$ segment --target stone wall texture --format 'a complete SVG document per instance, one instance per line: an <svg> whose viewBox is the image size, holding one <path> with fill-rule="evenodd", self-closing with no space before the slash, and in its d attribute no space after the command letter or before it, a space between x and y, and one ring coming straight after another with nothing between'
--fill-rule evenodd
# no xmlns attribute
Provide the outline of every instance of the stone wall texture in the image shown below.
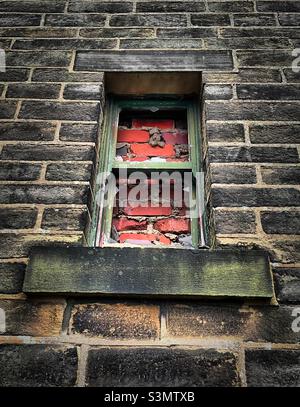
<svg viewBox="0 0 300 407"><path fill-rule="evenodd" d="M118 385L269 386L291 386L300 385L300 283L299 151L300 133L300 73L292 69L296 49L300 47L300 1L244 0L149 1L51 0L12 0L0 2L0 48L5 49L7 68L0 76L0 305L6 315L6 331L0 335L0 386L91 386ZM102 299L26 298L21 290L30 248L36 245L78 245L85 241L85 228L90 216L91 188L98 148L98 125L101 121L104 103L103 70L201 70L203 81L203 153L209 182L208 189L210 220L214 233L214 247L259 247L269 251L273 272L278 306L226 302L146 301Z"/></svg>

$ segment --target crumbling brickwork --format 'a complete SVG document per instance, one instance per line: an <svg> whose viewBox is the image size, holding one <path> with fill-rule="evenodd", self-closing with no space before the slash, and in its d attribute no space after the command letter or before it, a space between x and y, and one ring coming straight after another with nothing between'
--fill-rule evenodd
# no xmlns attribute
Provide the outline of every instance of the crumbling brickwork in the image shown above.
<svg viewBox="0 0 300 407"><path fill-rule="evenodd" d="M300 385L300 334L299 329L300 301L299 178L300 100L299 73L291 66L296 57L292 51L300 46L300 2L293 0L203 0L166 1L6 0L0 2L0 47L6 51L7 72L0 72L0 307L6 314L6 328L0 337L0 385L73 386L122 384L127 385L141 383L157 385L234 386L275 385ZM278 306L201 301L192 302L97 299L27 298L21 290L30 248L36 245L83 244L92 204L90 187L93 183L99 139L98 125L102 120L105 99L101 64L109 64L112 55L116 56L114 69L193 70L203 71L203 104L202 108L203 154L206 169L212 244L216 247L261 247L270 253ZM155 366L160 366L158 375Z"/></svg>
<svg viewBox="0 0 300 407"><path fill-rule="evenodd" d="M189 197L184 201L184 191L180 190L178 195L174 191L174 185L176 179L167 183L154 178L150 179L149 175L143 182L143 186L139 186L137 180L123 179L118 177L118 191L123 182L126 186L125 196L122 200L123 193L118 193L116 197L116 205L114 212L112 241L142 245L147 245L152 243L162 245L176 245L181 246L183 241L188 240L191 246L192 241L190 223L185 204ZM191 160L189 152L187 125L186 119L180 123L172 118L159 120L142 118L137 119L132 116L123 121L120 115L116 149L116 159L120 161L161 163L162 162L187 162ZM138 188L138 193L133 192ZM168 114L172 117L172 111Z"/></svg>

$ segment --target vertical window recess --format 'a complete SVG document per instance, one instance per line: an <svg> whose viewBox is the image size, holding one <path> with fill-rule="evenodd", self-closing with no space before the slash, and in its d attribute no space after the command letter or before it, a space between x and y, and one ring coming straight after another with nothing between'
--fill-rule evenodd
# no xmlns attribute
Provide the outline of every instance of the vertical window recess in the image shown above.
<svg viewBox="0 0 300 407"><path fill-rule="evenodd" d="M191 248L206 247L207 237L204 191L204 179L201 158L201 143L199 99L195 97L141 97L129 98L108 96L107 99L99 151L99 157L92 224L90 230L89 245L98 247L109 246L131 246Z"/></svg>

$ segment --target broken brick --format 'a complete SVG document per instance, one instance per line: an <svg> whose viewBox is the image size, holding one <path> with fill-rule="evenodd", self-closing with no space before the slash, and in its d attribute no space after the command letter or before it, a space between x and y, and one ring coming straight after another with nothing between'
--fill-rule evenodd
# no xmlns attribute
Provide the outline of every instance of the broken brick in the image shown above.
<svg viewBox="0 0 300 407"><path fill-rule="evenodd" d="M119 129L118 134L118 142L126 142L133 143L144 142L148 142L149 140L149 134L147 131L139 130L123 129Z"/></svg>
<svg viewBox="0 0 300 407"><path fill-rule="evenodd" d="M163 244L167 244L167 245L171 244L171 240L165 236L160 236L159 238L159 242Z"/></svg>
<svg viewBox="0 0 300 407"><path fill-rule="evenodd" d="M147 128L151 128L155 127L161 129L173 129L174 127L174 120L168 120L170 119L165 120L141 119L133 119L132 124L133 128L141 128L145 127Z"/></svg>
<svg viewBox="0 0 300 407"><path fill-rule="evenodd" d="M169 244L172 242L167 237L160 235L153 234L137 233L122 233L119 238L121 244L129 240L142 240L149 241L153 242L156 241L163 244Z"/></svg>
<svg viewBox="0 0 300 407"><path fill-rule="evenodd" d="M159 231L165 233L165 232L178 233L186 233L190 232L190 223L188 219L178 219L173 218L169 219L165 219L157 221L154 225L154 228Z"/></svg>
<svg viewBox="0 0 300 407"><path fill-rule="evenodd" d="M166 144L188 144L188 137L187 132L178 132L174 133L163 133L163 139L165 140Z"/></svg>
<svg viewBox="0 0 300 407"><path fill-rule="evenodd" d="M175 146L176 158L180 158L184 156L187 157L189 153L189 146L185 144L180 144L182 145L177 145Z"/></svg>
<svg viewBox="0 0 300 407"><path fill-rule="evenodd" d="M170 191L170 200L162 194L164 186L157 180L148 178L141 183L147 188L147 194L152 193L149 188L153 184L160 184L159 193L154 201L141 200L142 196L133 201L121 198L120 194L116 196L113 224L113 230L117 233L115 238L112 233L113 239L123 243L143 245L164 244L168 245L177 242L180 235L190 234L190 221L186 219L187 211L182 201L178 200L178 193L174 198L174 188L169 185ZM188 132L185 125L179 129L175 128L175 121L170 119L141 118L137 117L125 122L121 121L118 131L117 154L122 156L123 161L138 162L148 161L153 162L181 162L189 160ZM127 193L130 193L132 187L141 184L136 179L118 179L118 186L127 185ZM171 178L171 184L175 184L175 180ZM153 232L148 226L156 228ZM166 219L172 215L172 219Z"/></svg>
<svg viewBox="0 0 300 407"><path fill-rule="evenodd" d="M152 157L159 156L166 157L170 157L175 155L174 149L172 145L166 145L162 147L157 146L153 147L147 144L131 144L130 148L131 148L132 153L138 156L143 156Z"/></svg>
<svg viewBox="0 0 300 407"><path fill-rule="evenodd" d="M129 207L124 208L124 212L126 215L135 216L168 216L172 214L172 208L170 207L164 207L160 206L156 207L148 206L143 207L141 206L133 207L127 206Z"/></svg>
<svg viewBox="0 0 300 407"><path fill-rule="evenodd" d="M125 243L133 245L150 245L154 244L149 240L137 239L127 239L123 242Z"/></svg>
<svg viewBox="0 0 300 407"><path fill-rule="evenodd" d="M115 219L113 220L113 224L116 228L118 231L131 230L139 230L146 229L147 227L147 223L146 221L142 221L140 222L136 220L133 220L125 218L118 218L120 219Z"/></svg>

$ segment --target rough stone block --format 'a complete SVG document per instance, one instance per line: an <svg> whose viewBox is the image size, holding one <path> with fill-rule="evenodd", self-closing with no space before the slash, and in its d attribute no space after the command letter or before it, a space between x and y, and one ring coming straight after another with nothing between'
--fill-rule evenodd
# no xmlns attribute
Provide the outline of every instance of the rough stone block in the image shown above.
<svg viewBox="0 0 300 407"><path fill-rule="evenodd" d="M300 234L300 211L282 211L278 212L272 211L261 211L261 217L262 227L265 233L272 234L290 234L295 235Z"/></svg>
<svg viewBox="0 0 300 407"><path fill-rule="evenodd" d="M261 166L261 170L263 182L270 184L288 184L286 185L300 184L300 168L291 166L290 168L286 167L267 167Z"/></svg>
<svg viewBox="0 0 300 407"><path fill-rule="evenodd" d="M87 181L91 178L92 172L92 164L83 164L76 162L72 163L58 163L48 164L45 177L47 180L58 181Z"/></svg>
<svg viewBox="0 0 300 407"><path fill-rule="evenodd" d="M45 26L52 26L56 27L60 26L65 27L100 27L104 26L106 19L106 15L96 14L73 14L67 13L69 14L50 14L46 15L45 22Z"/></svg>
<svg viewBox="0 0 300 407"><path fill-rule="evenodd" d="M25 40L21 39L17 39L13 46L13 49L24 50L69 50L84 49L82 50L91 49L108 49L115 48L117 44L116 40L112 39L71 39L67 38L62 41L59 39L49 39L43 38L41 39L38 38L34 39L27 39Z"/></svg>
<svg viewBox="0 0 300 407"><path fill-rule="evenodd" d="M295 118L300 116L300 103L294 102L263 102L251 103L244 101L235 102L231 101L227 101L226 103L208 102L206 108L208 120L216 120L220 121L233 120L267 121L278 120L279 117L281 121L293 121Z"/></svg>
<svg viewBox="0 0 300 407"><path fill-rule="evenodd" d="M85 226L86 222L87 212L85 208L81 209L57 208L47 208L44 210L41 227L44 229L59 230L83 230Z"/></svg>
<svg viewBox="0 0 300 407"><path fill-rule="evenodd" d="M97 350L95 349L89 352L87 372L87 382L89 386L143 386L147 387L152 386L166 387L183 386L203 387L210 386L238 386L239 382L236 365L237 363L235 355L229 352L220 353L214 350L190 349L180 349L152 348L140 349L136 348L126 349L114 349L105 348Z"/></svg>
<svg viewBox="0 0 300 407"><path fill-rule="evenodd" d="M242 99L257 100L300 100L300 85L292 84L294 85L279 85L267 84L260 85L256 84L254 85L250 85L239 84L237 87L237 92L238 98Z"/></svg>
<svg viewBox="0 0 300 407"><path fill-rule="evenodd" d="M20 110L19 117L23 119L41 119L48 120L46 119L59 120L84 121L94 121L98 120L99 112L99 103L69 102L63 102L37 101L27 101L23 102Z"/></svg>
<svg viewBox="0 0 300 407"><path fill-rule="evenodd" d="M211 162L218 162L222 163L227 162L259 162L266 163L270 162L277 163L275 162L284 163L299 163L299 157L298 152L296 148L282 147L270 147L266 146L252 147L247 147L241 146L237 147L209 146L209 158Z"/></svg>
<svg viewBox="0 0 300 407"><path fill-rule="evenodd" d="M35 224L37 216L37 209L31 208L8 208L2 207L0 210L0 229L20 229L33 228Z"/></svg>
<svg viewBox="0 0 300 407"><path fill-rule="evenodd" d="M160 330L160 311L158 306L135 303L95 303L91 304L78 304L73 307L71 319L71 334L81 334L87 336L93 336L105 338L122 339L154 339L158 338Z"/></svg>
<svg viewBox="0 0 300 407"><path fill-rule="evenodd" d="M233 187L229 188L219 187L213 187L212 192L213 206L217 207L220 206L230 206L235 207L246 206L250 207L255 206L298 206L300 201L300 192L293 188L282 188L278 189L266 188L251 188Z"/></svg>
<svg viewBox="0 0 300 407"><path fill-rule="evenodd" d="M253 13L254 14L249 13L245 14L234 14L233 16L234 26L244 27L259 26L276 26L276 24L275 15L270 13L271 14Z"/></svg>
<svg viewBox="0 0 300 407"><path fill-rule="evenodd" d="M95 100L99 100L103 98L103 88L102 84L67 84L65 87L63 95L64 99L70 99Z"/></svg>
<svg viewBox="0 0 300 407"><path fill-rule="evenodd" d="M7 14L3 14L1 15L0 16L0 26L3 27L20 26L24 27L25 26L39 26L40 24L41 19L41 15L37 14Z"/></svg>
<svg viewBox="0 0 300 407"><path fill-rule="evenodd" d="M39 13L44 13L51 12L56 13L63 12L65 6L66 0L45 0L41 1L31 0L2 0L0 6L0 12L16 12Z"/></svg>
<svg viewBox="0 0 300 407"><path fill-rule="evenodd" d="M77 234L70 234L64 235L63 233L59 234L51 235L47 235L44 233L28 234L22 233L18 234L14 233L4 233L1 235L0 246L0 258L6 259L14 257L19 258L28 257L31 249L35 246L44 246L48 247L53 246L60 247L68 245L77 245L81 244L82 236Z"/></svg>
<svg viewBox="0 0 300 407"><path fill-rule="evenodd" d="M68 10L69 12L84 13L82 12L101 13L128 13L132 12L133 8L132 1L110 1L94 0L91 2L83 0L71 0L69 3Z"/></svg>
<svg viewBox="0 0 300 407"><path fill-rule="evenodd" d="M137 12L162 12L160 13L167 12L165 13L174 12L190 12L205 11L205 6L204 2L200 1L186 1L182 2L174 1L141 1L137 3Z"/></svg>
<svg viewBox="0 0 300 407"><path fill-rule="evenodd" d="M63 316L65 306L65 302L50 302L38 300L28 300L24 301L16 300L0 300L0 307L5 310L6 322L6 329L4 335L40 336L56 336L60 335Z"/></svg>
<svg viewBox="0 0 300 407"><path fill-rule="evenodd" d="M204 90L204 96L203 94L204 99L209 100L219 100L226 99L224 100L232 99L233 95L232 85L217 85L207 84L209 85L205 85Z"/></svg>
<svg viewBox="0 0 300 407"><path fill-rule="evenodd" d="M248 386L253 387L298 387L300 384L300 350L246 350L246 373Z"/></svg>
<svg viewBox="0 0 300 407"><path fill-rule="evenodd" d="M256 184L256 171L254 166L218 165L211 165L211 179L212 183L239 184Z"/></svg>
<svg viewBox="0 0 300 407"><path fill-rule="evenodd" d="M244 127L242 124L220 123L209 123L209 121L206 125L206 129L208 141L215 142L222 142L220 141L229 142L244 142L245 138L244 133Z"/></svg>
<svg viewBox="0 0 300 407"><path fill-rule="evenodd" d="M289 1L276 0L278 1L257 1L257 9L260 13L260 11L282 12L299 12L300 10L300 5L298 1L293 1L287 0Z"/></svg>
<svg viewBox="0 0 300 407"><path fill-rule="evenodd" d="M157 31L157 37L160 38L197 38L202 39L200 38L215 37L216 35L216 29L211 27L199 28L194 27L192 28L158 28Z"/></svg>
<svg viewBox="0 0 300 407"><path fill-rule="evenodd" d="M275 285L277 296L278 301L286 303L300 302L300 268L279 268L274 270Z"/></svg>
<svg viewBox="0 0 300 407"><path fill-rule="evenodd" d="M77 351L75 347L48 345L2 345L0 348L0 386L31 387L55 387L74 386L76 382L77 372L77 364L78 360Z"/></svg>
<svg viewBox="0 0 300 407"><path fill-rule="evenodd" d="M47 68L35 68L32 77L32 81L43 82L96 82L98 83L103 81L103 73L97 72L70 72L66 69L62 68L63 69Z"/></svg>
<svg viewBox="0 0 300 407"><path fill-rule="evenodd" d="M19 263L4 263L0 262L0 294L14 294L18 293L22 291L22 286L26 267L25 264Z"/></svg>
<svg viewBox="0 0 300 407"><path fill-rule="evenodd" d="M107 38L145 38L154 37L155 33L154 28L113 28L86 28L80 29L80 37L95 38L100 38L98 37Z"/></svg>
<svg viewBox="0 0 300 407"><path fill-rule="evenodd" d="M205 14L201 13L203 14L192 14L191 17L191 22L193 26L229 26L230 24L230 18L228 14Z"/></svg>
<svg viewBox="0 0 300 407"><path fill-rule="evenodd" d="M290 123L288 124L277 124L265 125L251 124L249 129L250 139L252 143L260 143L258 144L268 143L272 144L277 143L283 144L285 143L289 144L300 143L300 124L295 124Z"/></svg>
<svg viewBox="0 0 300 407"><path fill-rule="evenodd" d="M16 83L14 84L9 84L8 89L6 95L7 98L18 98L31 99L29 98L38 99L55 99L59 97L60 87L62 87L58 84L56 85L50 84L34 84L28 83L24 84L24 83L20 84Z"/></svg>
<svg viewBox="0 0 300 407"><path fill-rule="evenodd" d="M161 27L159 26L168 27L183 27L187 26L187 19L186 15L182 14L132 14L128 15L113 15L110 19L109 23L111 27L128 27L132 26L155 27Z"/></svg>
<svg viewBox="0 0 300 407"><path fill-rule="evenodd" d="M0 180L17 181L21 181L36 180L39 178L41 169L41 164L21 163L0 162Z"/></svg>
<svg viewBox="0 0 300 407"><path fill-rule="evenodd" d="M1 153L1 159L12 160L19 160L40 161L44 160L49 161L55 161L59 160L66 161L70 160L79 161L91 161L94 156L94 147L89 145L73 145L55 144L41 145L26 143L28 144L5 144Z"/></svg>
<svg viewBox="0 0 300 407"><path fill-rule="evenodd" d="M6 101L2 100L1 102L0 100L0 119L12 119L14 116L16 108L16 102L10 101Z"/></svg>
<svg viewBox="0 0 300 407"><path fill-rule="evenodd" d="M79 204L86 203L87 199L88 187L87 185L72 185L68 186L64 185L38 185L11 184L7 185L1 185L0 188L1 193L0 196L0 203L10 204L15 203L34 203L55 204L62 203Z"/></svg>
<svg viewBox="0 0 300 407"><path fill-rule="evenodd" d="M49 141L53 140L55 132L56 126L55 124L44 122L8 122L0 122L0 140L6 140L29 141Z"/></svg>
<svg viewBox="0 0 300 407"><path fill-rule="evenodd" d="M236 13L245 12L253 12L254 10L254 5L253 1L223 1L219 2L216 1L212 2L208 2L208 7L209 11L216 12L238 12Z"/></svg>
<svg viewBox="0 0 300 407"><path fill-rule="evenodd" d="M72 56L72 52L60 51L56 51L51 50L47 51L36 51L34 50L30 52L13 50L6 52L6 63L8 66L27 67L44 67L42 66L51 67L66 67L70 64Z"/></svg>
<svg viewBox="0 0 300 407"><path fill-rule="evenodd" d="M299 333L292 331L292 324L295 317L293 314L294 307L288 306L273 307L269 305L265 306L239 307L237 304L224 303L208 305L206 304L192 305L171 305L167 307L167 329L170 336L179 337L184 337L188 336L196 338L223 337L223 338L236 337L241 339L246 342L297 343L299 339Z"/></svg>
<svg viewBox="0 0 300 407"><path fill-rule="evenodd" d="M30 70L29 69L21 68L20 69L16 68L7 68L5 72L0 72L0 82L20 82L27 81L28 79ZM1 31L0 29L0 33L1 35Z"/></svg>
<svg viewBox="0 0 300 407"><path fill-rule="evenodd" d="M255 213L252 211L236 211L214 210L214 216L216 233L225 234L235 234L239 233L246 234L254 234L256 231L256 226Z"/></svg>
<svg viewBox="0 0 300 407"><path fill-rule="evenodd" d="M89 142L95 142L97 137L98 124L64 123L62 123L60 129L59 138L63 141Z"/></svg>

